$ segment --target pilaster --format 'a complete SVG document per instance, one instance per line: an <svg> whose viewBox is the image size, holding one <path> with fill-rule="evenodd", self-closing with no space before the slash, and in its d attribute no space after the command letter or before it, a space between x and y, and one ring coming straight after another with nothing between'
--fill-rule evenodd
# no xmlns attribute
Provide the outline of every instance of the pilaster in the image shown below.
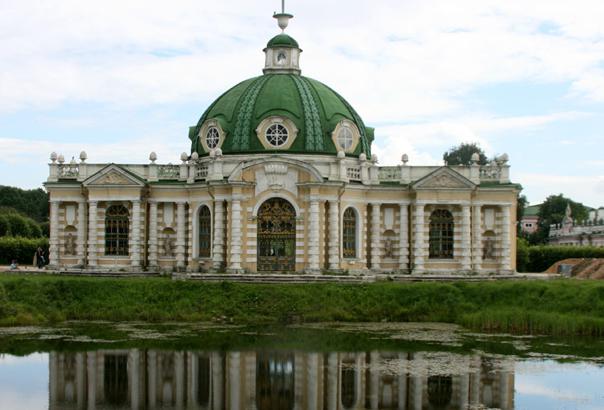
<svg viewBox="0 0 604 410"><path fill-rule="evenodd" d="M131 266L136 269L140 267L141 254L140 249L140 234L141 204L140 200L132 200L132 236L130 258Z"/></svg>
<svg viewBox="0 0 604 410"><path fill-rule="evenodd" d="M319 251L320 253L319 242L320 239L319 234L319 200L315 197L311 197L309 209L310 210L309 221L309 262L307 271L311 273L316 273L320 271L319 262Z"/></svg>
<svg viewBox="0 0 604 410"><path fill-rule="evenodd" d="M60 202L56 200L51 200L50 205L50 227L49 250L49 265L52 267L57 267L59 264L59 232L60 228L59 221L59 206Z"/></svg>
<svg viewBox="0 0 604 410"><path fill-rule="evenodd" d="M510 259L511 249L510 231L511 215L510 217L511 206L506 204L501 206L502 217L501 234L501 262L500 273L507 273L511 272L511 263Z"/></svg>
<svg viewBox="0 0 604 410"><path fill-rule="evenodd" d="M409 270L409 248L408 225L408 207L407 203L400 204L399 223L399 269L405 272Z"/></svg>
<svg viewBox="0 0 604 410"><path fill-rule="evenodd" d="M424 204L416 204L415 207L414 239L414 252L413 259L414 273L424 273L424 232L425 228L424 215Z"/></svg>
<svg viewBox="0 0 604 410"><path fill-rule="evenodd" d="M371 203L371 269L376 270L380 269L380 262L381 254L380 256L381 246L381 226L380 203Z"/></svg>
<svg viewBox="0 0 604 410"><path fill-rule="evenodd" d="M339 204L337 200L329 201L329 269L333 271L340 269L340 261L339 246L340 242L339 237L340 226L339 221Z"/></svg>
<svg viewBox="0 0 604 410"><path fill-rule="evenodd" d="M472 267L475 272L480 272L482 268L482 223L481 206L476 204L473 208L472 217L473 228L472 243L473 243L472 250Z"/></svg>
<svg viewBox="0 0 604 410"><path fill-rule="evenodd" d="M85 263L85 253L86 231L86 204L85 200L80 200L78 203L78 212L77 216L78 220L77 231L77 249L78 265L83 267Z"/></svg>
<svg viewBox="0 0 604 410"><path fill-rule="evenodd" d="M158 206L157 202L154 201L149 203L149 224L148 247L148 261L150 269L154 270L158 268Z"/></svg>
<svg viewBox="0 0 604 410"><path fill-rule="evenodd" d="M213 243L213 270L220 271L224 266L224 203L221 199L214 202L214 206Z"/></svg>
<svg viewBox="0 0 604 410"><path fill-rule="evenodd" d="M231 202L231 235L230 258L230 262L228 271L232 273L241 273L243 270L241 264L241 256L242 234L241 227L242 223L241 206L241 198L238 196L234 196Z"/></svg>
<svg viewBox="0 0 604 410"><path fill-rule="evenodd" d="M177 228L176 251L176 266L178 271L182 271L185 267L185 245L186 213L186 202L177 202Z"/></svg>
<svg viewBox="0 0 604 410"><path fill-rule="evenodd" d="M471 269L471 220L470 205L462 205L462 226L461 249L461 267L462 271L469 272Z"/></svg>
<svg viewBox="0 0 604 410"><path fill-rule="evenodd" d="M88 267L93 268L97 267L97 260L98 252L97 247L98 243L97 232L97 201L89 201L88 204L89 209L88 210L89 217L88 226Z"/></svg>

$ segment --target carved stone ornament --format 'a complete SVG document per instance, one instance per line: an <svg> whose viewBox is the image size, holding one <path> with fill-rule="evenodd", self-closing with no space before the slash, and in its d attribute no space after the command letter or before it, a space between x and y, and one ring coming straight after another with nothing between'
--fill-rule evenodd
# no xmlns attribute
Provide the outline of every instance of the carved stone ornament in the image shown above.
<svg viewBox="0 0 604 410"><path fill-rule="evenodd" d="M446 188L465 188L466 185L450 176L446 174L442 174L434 177L429 180L423 187Z"/></svg>
<svg viewBox="0 0 604 410"><path fill-rule="evenodd" d="M68 255L75 255L76 253L76 247L75 238L73 234L72 233L68 233L66 237L65 244L65 254Z"/></svg>
<svg viewBox="0 0 604 410"><path fill-rule="evenodd" d="M127 184L131 184L130 180L124 176L116 172L110 172L105 175L101 177L96 181L94 182L95 186L97 184L122 185Z"/></svg>

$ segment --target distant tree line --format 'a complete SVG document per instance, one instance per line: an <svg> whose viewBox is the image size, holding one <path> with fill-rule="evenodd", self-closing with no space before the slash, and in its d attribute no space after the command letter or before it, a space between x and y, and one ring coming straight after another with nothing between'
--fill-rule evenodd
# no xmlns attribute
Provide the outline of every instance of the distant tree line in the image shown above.
<svg viewBox="0 0 604 410"><path fill-rule="evenodd" d="M33 238L48 237L49 233L49 228L48 213L49 209L48 200L48 194L42 189L24 190L16 187L0 186L0 237L10 236L14 237Z"/></svg>

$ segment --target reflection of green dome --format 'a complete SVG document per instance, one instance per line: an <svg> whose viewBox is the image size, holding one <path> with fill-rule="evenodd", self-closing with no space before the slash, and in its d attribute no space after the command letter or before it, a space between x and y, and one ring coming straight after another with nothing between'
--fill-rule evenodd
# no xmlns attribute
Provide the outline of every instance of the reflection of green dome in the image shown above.
<svg viewBox="0 0 604 410"><path fill-rule="evenodd" d="M299 48L298 42L293 38L287 34L281 33L272 38L267 44L267 48L274 47L292 47Z"/></svg>
<svg viewBox="0 0 604 410"><path fill-rule="evenodd" d="M336 155L337 151L332 139L331 135L337 124L344 119L352 121L360 130L360 142L351 155L358 156L361 152L370 157L370 145L373 138L373 129L366 127L358 114L340 95L325 85L315 80L295 74L277 74L271 73L246 80L233 87L213 102L199 120L197 126L191 127L189 136L192 141L192 152L196 151L200 155L206 155L198 136L203 123L210 119L216 119L226 134L221 148L224 154L257 153L272 151L262 145L256 134L256 129L263 120L271 116L282 116L292 121L298 129L298 136L288 150L274 150L283 153L324 154ZM272 39L287 38L295 42L291 37L281 34Z"/></svg>

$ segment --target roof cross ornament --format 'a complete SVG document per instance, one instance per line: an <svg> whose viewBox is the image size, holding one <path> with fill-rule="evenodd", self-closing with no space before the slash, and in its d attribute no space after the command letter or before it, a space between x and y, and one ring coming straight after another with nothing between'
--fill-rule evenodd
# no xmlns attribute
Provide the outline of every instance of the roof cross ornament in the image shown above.
<svg viewBox="0 0 604 410"><path fill-rule="evenodd" d="M286 27L287 28L290 19L294 16L290 14L285 12L285 0L281 0L281 3L282 9L280 13L275 13L274 12L273 17L277 19L278 23L278 25L281 29L283 33Z"/></svg>

